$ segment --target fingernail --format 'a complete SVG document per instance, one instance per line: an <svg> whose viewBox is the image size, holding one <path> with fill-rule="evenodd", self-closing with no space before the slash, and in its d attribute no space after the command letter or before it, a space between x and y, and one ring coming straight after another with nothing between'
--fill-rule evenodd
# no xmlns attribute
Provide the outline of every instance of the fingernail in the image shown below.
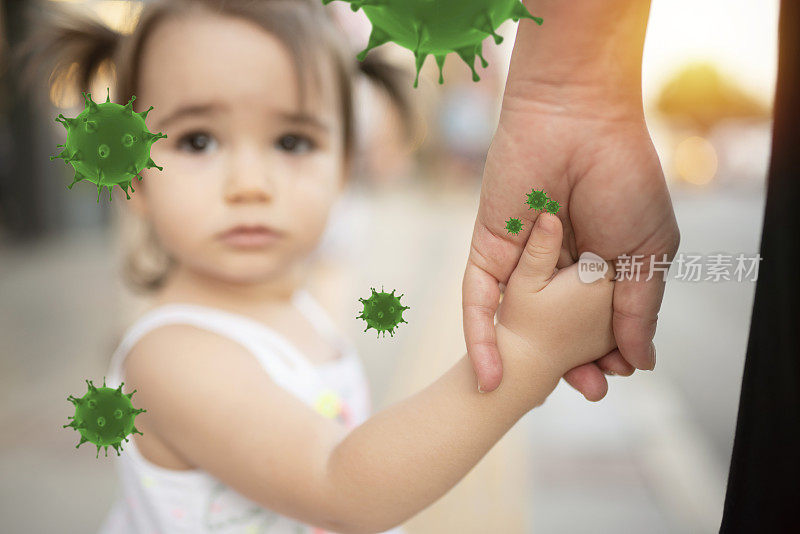
<svg viewBox="0 0 800 534"><path fill-rule="evenodd" d="M609 376L616 376L617 373L612 370L604 370L603 373Z"/></svg>
<svg viewBox="0 0 800 534"><path fill-rule="evenodd" d="M555 224L553 220L548 216L541 214L537 219L537 224L539 228L543 233L547 235L551 235L555 233Z"/></svg>
<svg viewBox="0 0 800 534"><path fill-rule="evenodd" d="M479 383L477 388L479 393L484 393L484 392L480 384Z"/></svg>
<svg viewBox="0 0 800 534"><path fill-rule="evenodd" d="M651 365L650 370L654 370L656 363L656 349L654 344L651 340L650 345L650 359Z"/></svg>

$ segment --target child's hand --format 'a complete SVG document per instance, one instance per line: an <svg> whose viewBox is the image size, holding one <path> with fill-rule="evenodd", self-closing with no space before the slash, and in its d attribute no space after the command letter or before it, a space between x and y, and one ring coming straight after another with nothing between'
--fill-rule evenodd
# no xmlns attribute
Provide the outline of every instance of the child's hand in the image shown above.
<svg viewBox="0 0 800 534"><path fill-rule="evenodd" d="M616 347L612 329L612 302L614 269L610 263L604 278L591 283L583 283L578 276L579 262L554 273L560 251L563 231L560 219L554 215L543 212L537 219L523 253L509 280L498 310L496 330L503 360L509 357L527 359L536 362L537 372L546 372L552 379L553 388L568 370L597 359Z"/></svg>

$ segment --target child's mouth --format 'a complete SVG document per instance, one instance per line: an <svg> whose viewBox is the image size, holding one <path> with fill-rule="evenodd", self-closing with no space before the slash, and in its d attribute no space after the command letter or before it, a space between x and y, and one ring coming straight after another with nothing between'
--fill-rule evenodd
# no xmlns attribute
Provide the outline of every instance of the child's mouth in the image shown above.
<svg viewBox="0 0 800 534"><path fill-rule="evenodd" d="M232 228L222 233L218 236L223 243L231 247L249 249L262 248L271 245L283 237L283 233L274 230L265 226L257 225L251 226L241 225Z"/></svg>

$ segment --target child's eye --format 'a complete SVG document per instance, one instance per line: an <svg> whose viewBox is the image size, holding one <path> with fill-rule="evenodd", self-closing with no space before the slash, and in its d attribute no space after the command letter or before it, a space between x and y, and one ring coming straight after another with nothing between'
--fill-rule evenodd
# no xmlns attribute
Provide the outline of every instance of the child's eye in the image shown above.
<svg viewBox="0 0 800 534"><path fill-rule="evenodd" d="M314 142L307 137L300 135L287 134L279 138L277 142L278 147L285 151L300 153L306 152L312 150L315 146Z"/></svg>
<svg viewBox="0 0 800 534"><path fill-rule="evenodd" d="M191 152L204 152L216 147L216 140L211 136L203 132L192 132L181 137L178 142L179 148Z"/></svg>

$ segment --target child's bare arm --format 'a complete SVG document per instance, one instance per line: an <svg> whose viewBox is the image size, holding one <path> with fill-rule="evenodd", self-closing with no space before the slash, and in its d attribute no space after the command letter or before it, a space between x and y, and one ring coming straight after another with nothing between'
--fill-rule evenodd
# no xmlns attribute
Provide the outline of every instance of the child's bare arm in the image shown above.
<svg viewBox="0 0 800 534"><path fill-rule="evenodd" d="M207 471L247 497L272 510L336 532L380 532L405 521L436 500L461 479L516 421L541 400L538 393L552 389L558 380L544 374L534 379L530 363L510 355L506 361L508 372L501 387L491 394L480 394L469 360L464 356L448 372L419 393L379 413L349 433L341 425L317 413L269 379L250 354L232 342L203 331L189 332L189 327L165 327L144 339L128 357L125 384L137 387L137 405L149 409L136 419L145 433L152 432L189 463ZM193 368L191 381L185 380L185 368Z"/></svg>
<svg viewBox="0 0 800 534"><path fill-rule="evenodd" d="M419 393L378 413L349 434L341 425L322 417L269 379L252 356L231 341L186 327L168 327L155 332L143 340L129 356L126 373L128 382L138 388L137 401L148 409L141 422L190 463L204 469L248 497L273 510L337 532L377 532L396 526L425 508L455 485L526 412L543 401L559 381L565 361L560 363L544 323L512 324L510 328L499 323L496 333L506 372L499 388L488 394L479 393L470 362L465 355L445 374ZM539 307L559 315L546 318L549 330L558 331L580 307L600 317L607 306L610 321L610 290L582 288L560 280L553 298L530 288L554 284L532 270L509 285L504 302L510 315L527 308L511 294L540 293ZM566 359L590 361L604 350L607 340L577 335L578 349L560 339L555 343ZM185 368L193 368L191 383L183 379ZM541 341L533 343L537 329L542 330ZM600 328L581 324L595 335ZM561 235L553 253L557 255ZM538 271L547 273L547 264ZM550 261L544 257L530 261Z"/></svg>

